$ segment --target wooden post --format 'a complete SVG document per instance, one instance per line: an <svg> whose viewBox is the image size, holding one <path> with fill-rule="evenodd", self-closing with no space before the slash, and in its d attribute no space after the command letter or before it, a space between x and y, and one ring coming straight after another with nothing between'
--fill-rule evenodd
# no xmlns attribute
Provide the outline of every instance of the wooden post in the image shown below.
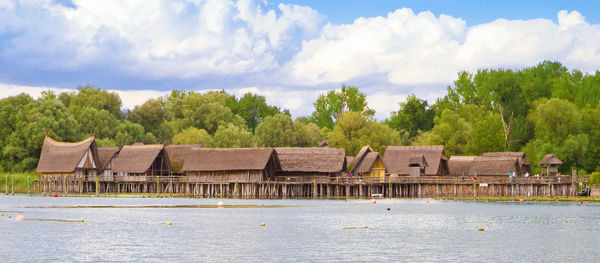
<svg viewBox="0 0 600 263"><path fill-rule="evenodd" d="M6 187L5 191L5 195L9 196L8 195L9 190L8 181L8 175L6 175L5 178L5 187Z"/></svg>
<svg viewBox="0 0 600 263"><path fill-rule="evenodd" d="M30 193L30 177L28 174L27 181L27 192L29 196Z"/></svg>
<svg viewBox="0 0 600 263"><path fill-rule="evenodd" d="M98 181L100 181L98 176L96 176L96 196L99 196L100 186L100 182Z"/></svg>
<svg viewBox="0 0 600 263"><path fill-rule="evenodd" d="M14 173L12 176L12 190L11 193L12 191L12 196L14 196Z"/></svg>
<svg viewBox="0 0 600 263"><path fill-rule="evenodd" d="M316 181L317 180L313 181L313 198L317 198L317 185Z"/></svg>
<svg viewBox="0 0 600 263"><path fill-rule="evenodd" d="M160 190L159 177L157 177L156 180L156 193L158 197L160 194Z"/></svg>
<svg viewBox="0 0 600 263"><path fill-rule="evenodd" d="M473 184L473 196L476 197L477 197L477 193L476 182L474 179Z"/></svg>

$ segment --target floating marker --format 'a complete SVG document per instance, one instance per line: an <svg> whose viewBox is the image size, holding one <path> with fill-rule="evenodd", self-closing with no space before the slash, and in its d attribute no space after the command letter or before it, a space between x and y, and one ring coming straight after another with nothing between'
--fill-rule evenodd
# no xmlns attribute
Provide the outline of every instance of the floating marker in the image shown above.
<svg viewBox="0 0 600 263"><path fill-rule="evenodd" d="M58 197L58 194L54 194L54 197Z"/></svg>
<svg viewBox="0 0 600 263"><path fill-rule="evenodd" d="M166 225L172 225L172 222L168 221L167 223L166 221Z"/></svg>
<svg viewBox="0 0 600 263"><path fill-rule="evenodd" d="M484 231L484 228L479 228L478 231Z"/></svg>
<svg viewBox="0 0 600 263"><path fill-rule="evenodd" d="M391 211L391 209L389 208L387 208L387 211Z"/></svg>
<svg viewBox="0 0 600 263"><path fill-rule="evenodd" d="M13 218L10 216L6 217L9 218Z"/></svg>
<svg viewBox="0 0 600 263"><path fill-rule="evenodd" d="M579 206L580 204L580 206L583 205L583 202L580 202Z"/></svg>
<svg viewBox="0 0 600 263"><path fill-rule="evenodd" d="M24 221L26 220L25 216L21 215L17 215L15 219L17 221Z"/></svg>
<svg viewBox="0 0 600 263"><path fill-rule="evenodd" d="M377 203L376 200L373 199L371 202L371 204L376 204Z"/></svg>
<svg viewBox="0 0 600 263"><path fill-rule="evenodd" d="M261 223L260 226L263 227L267 224L264 223Z"/></svg>
<svg viewBox="0 0 600 263"><path fill-rule="evenodd" d="M217 205L219 207L223 207L224 205L225 204L221 201L219 201Z"/></svg>
<svg viewBox="0 0 600 263"><path fill-rule="evenodd" d="M523 199L518 200L521 202L522 202L526 201Z"/></svg>

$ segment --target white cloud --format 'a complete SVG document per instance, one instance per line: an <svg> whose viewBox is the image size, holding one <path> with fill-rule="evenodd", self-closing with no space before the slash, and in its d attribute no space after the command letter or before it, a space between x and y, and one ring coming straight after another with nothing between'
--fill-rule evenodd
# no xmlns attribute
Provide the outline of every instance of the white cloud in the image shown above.
<svg viewBox="0 0 600 263"><path fill-rule="evenodd" d="M563 62L567 66L589 72L597 70L600 63L600 25L589 25L578 11L559 11L557 24L548 19L512 20L499 19L489 23L468 27L462 19L441 15L436 18L431 12L414 13L407 8L397 10L383 17L360 18L347 25L326 25L323 29L320 37L304 42L301 51L284 66L284 71L290 76L287 83L299 85L313 85L344 82L350 80L376 75L385 76L381 83L400 85L419 85L437 83L451 83L458 71L500 67L519 68L526 66L532 66L544 60L555 60Z"/></svg>

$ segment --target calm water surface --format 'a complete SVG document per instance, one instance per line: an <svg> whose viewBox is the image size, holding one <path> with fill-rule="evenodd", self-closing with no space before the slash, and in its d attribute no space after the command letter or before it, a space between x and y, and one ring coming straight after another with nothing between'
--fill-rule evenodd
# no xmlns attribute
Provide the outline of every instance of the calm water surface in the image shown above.
<svg viewBox="0 0 600 263"><path fill-rule="evenodd" d="M270 208L21 208L31 206L119 205L191 205L202 204L215 205L220 199L133 198L51 198L18 196L14 197L0 196L0 210L5 215L0 218L0 262L324 262L373 261L428 262L434 261L451 262L569 262L600 261L600 204L556 203L489 203L465 201L383 199L372 205L369 200L222 200L227 205L289 205L298 207ZM34 221L17 222L13 219L19 214L34 219L85 219L84 223ZM345 229L343 228L368 226L368 228Z"/></svg>

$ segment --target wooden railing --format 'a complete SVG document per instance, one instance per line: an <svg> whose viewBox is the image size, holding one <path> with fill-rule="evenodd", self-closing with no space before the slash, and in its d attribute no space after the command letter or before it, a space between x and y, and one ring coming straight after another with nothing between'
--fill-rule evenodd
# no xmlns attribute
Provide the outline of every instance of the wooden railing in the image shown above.
<svg viewBox="0 0 600 263"><path fill-rule="evenodd" d="M395 177L390 178L389 176L383 177L362 177L354 176L350 177L344 176L332 177L320 179L312 179L299 177L279 177L274 180L277 182L302 183L314 183L312 182L323 183L350 184L373 183L390 183L413 184L473 184L473 177L465 177L464 179L460 176L429 176L411 177L407 176ZM544 176L538 177L531 176L527 178L519 177L514 179L497 177L491 177L479 176L475 182L478 184L508 184L506 183L524 184L573 183L571 176L551 177ZM577 176L574 183L587 183L589 182L589 176Z"/></svg>

